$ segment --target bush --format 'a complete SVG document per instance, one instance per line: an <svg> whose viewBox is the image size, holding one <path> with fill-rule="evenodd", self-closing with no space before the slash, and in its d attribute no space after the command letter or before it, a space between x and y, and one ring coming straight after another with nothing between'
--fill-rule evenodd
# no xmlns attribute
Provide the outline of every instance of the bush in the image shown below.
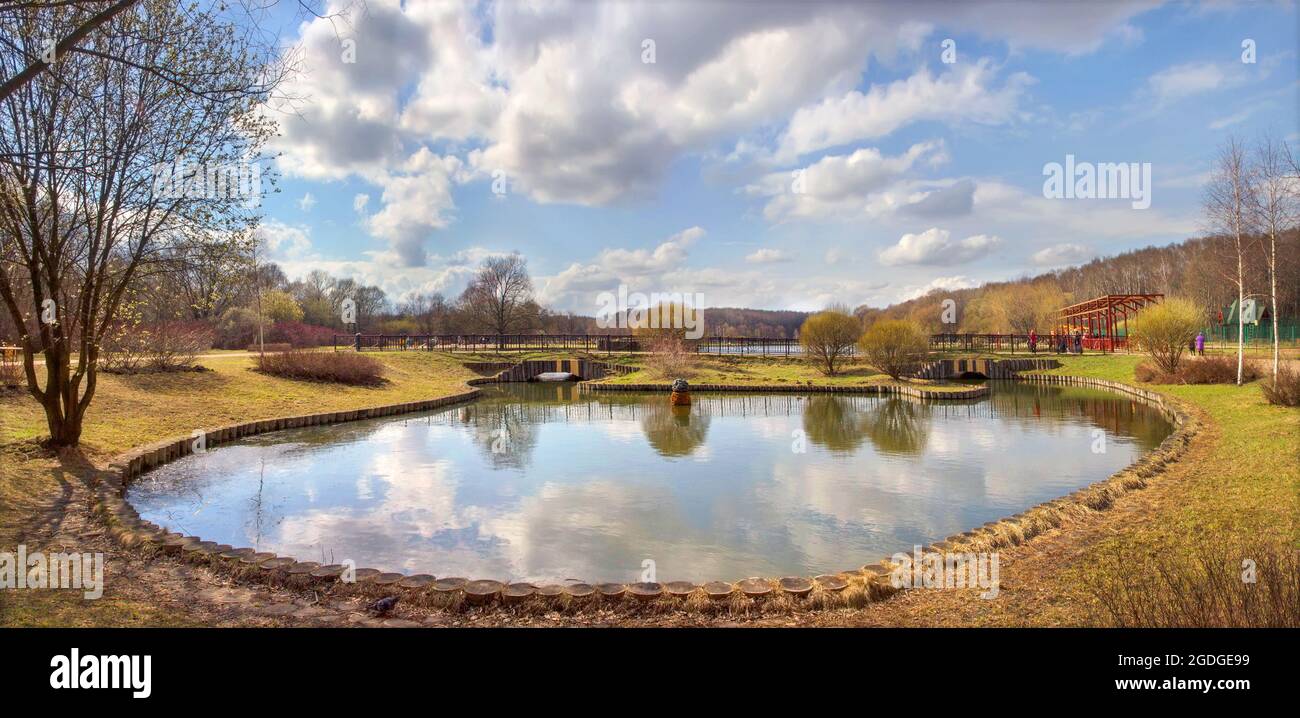
<svg viewBox="0 0 1300 718"><path fill-rule="evenodd" d="M376 386L384 383L382 364L375 359L351 352L293 351L269 353L257 356L257 369L263 373L291 379L328 382L364 386Z"/></svg>
<svg viewBox="0 0 1300 718"><path fill-rule="evenodd" d="M837 372L839 363L848 356L861 331L858 321L853 317L839 311L827 310L809 316L804 322L799 331L799 342L806 355L818 363L823 374L834 376Z"/></svg>
<svg viewBox="0 0 1300 718"><path fill-rule="evenodd" d="M696 373L696 354L685 340L675 335L652 337L647 344L650 355L646 363L652 372L662 378L692 378Z"/></svg>
<svg viewBox="0 0 1300 718"><path fill-rule="evenodd" d="M257 335L257 316L255 311L244 307L235 307L224 311L216 322L214 341L215 346L226 349L243 348L256 343Z"/></svg>
<svg viewBox="0 0 1300 718"><path fill-rule="evenodd" d="M272 342L288 344L296 348L306 348L326 346L332 345L336 331L331 328L297 322L286 321L278 322L264 330L264 342Z"/></svg>
<svg viewBox="0 0 1300 718"><path fill-rule="evenodd" d="M197 355L210 349L212 345L212 331L203 323L168 322L149 327L149 333L152 343L148 364L149 368L159 371L172 371L192 368Z"/></svg>
<svg viewBox="0 0 1300 718"><path fill-rule="evenodd" d="M904 320L881 320L873 324L863 335L859 344L868 361L873 367L895 379L915 372L925 360L929 350L929 338L916 323Z"/></svg>
<svg viewBox="0 0 1300 718"><path fill-rule="evenodd" d="M205 324L194 322L167 322L150 325L134 325L128 322L110 328L101 341L98 362L100 370L112 373L132 373L140 371L177 371L192 369L196 356L212 347L212 332Z"/></svg>
<svg viewBox="0 0 1300 718"><path fill-rule="evenodd" d="M1300 371L1293 370L1289 364L1281 364L1276 378L1270 377L1262 384L1263 393L1266 399L1272 404L1291 407L1300 406Z"/></svg>
<svg viewBox="0 0 1300 718"><path fill-rule="evenodd" d="M1138 381L1159 384L1235 384L1237 377L1236 358L1223 356L1208 356L1180 362L1178 370L1173 373L1163 371L1157 366L1147 363L1140 364L1135 370L1135 377ZM1262 376L1258 367L1250 361L1243 364L1243 381L1254 381Z"/></svg>
<svg viewBox="0 0 1300 718"><path fill-rule="evenodd" d="M1124 569L1089 583L1099 609L1094 620L1100 624L1121 627L1165 628L1188 627L1300 627L1300 554L1283 542L1257 540L1229 549L1215 542L1203 542L1193 549L1190 556L1147 548L1126 550L1107 561ZM1243 558L1253 561L1255 582L1244 581Z"/></svg>
<svg viewBox="0 0 1300 718"><path fill-rule="evenodd" d="M1202 312L1190 299L1170 298L1142 310L1133 320L1129 335L1139 349L1150 355L1158 370L1167 375L1177 375L1182 356L1197 333L1203 322Z"/></svg>

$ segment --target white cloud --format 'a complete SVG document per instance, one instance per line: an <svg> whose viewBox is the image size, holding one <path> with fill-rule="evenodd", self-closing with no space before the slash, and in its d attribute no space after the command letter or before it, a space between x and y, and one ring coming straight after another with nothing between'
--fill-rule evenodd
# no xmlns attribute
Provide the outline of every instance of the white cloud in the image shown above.
<svg viewBox="0 0 1300 718"><path fill-rule="evenodd" d="M901 302L920 297L936 290L950 291L960 289L972 288L977 286L981 283L963 275L937 277L928 283L920 286L908 286L902 288L896 297L896 301Z"/></svg>
<svg viewBox="0 0 1300 718"><path fill-rule="evenodd" d="M1082 263L1094 258L1098 254L1085 245L1074 243L1062 243L1045 248L1033 254L1031 260L1034 264L1045 267L1057 267Z"/></svg>
<svg viewBox="0 0 1300 718"><path fill-rule="evenodd" d="M986 235L973 235L960 240L952 239L949 231L936 228L931 228L918 234L904 234L896 244L882 251L878 257L884 266L911 265L950 265L966 263L986 256L1000 243L997 237Z"/></svg>
<svg viewBox="0 0 1300 718"><path fill-rule="evenodd" d="M366 209L370 200L370 195L366 193L359 193L354 196L353 203L353 210L359 214L365 214Z"/></svg>
<svg viewBox="0 0 1300 718"><path fill-rule="evenodd" d="M1196 95L1242 84L1248 79L1242 63L1190 62L1169 67L1155 73L1148 78L1147 91L1157 106L1163 106Z"/></svg>
<svg viewBox="0 0 1300 718"><path fill-rule="evenodd" d="M815 105L798 109L780 141L776 155L777 161L787 162L810 152L859 140L881 138L910 123L926 120L938 120L952 123L969 122L992 125L1010 122L1017 115L1020 98L1033 79L1023 73L1012 74L999 89L992 87L995 70L987 59L961 66L936 76L924 68L910 77L884 86L874 85L865 93L854 90L838 98L829 98Z"/></svg>
<svg viewBox="0 0 1300 718"><path fill-rule="evenodd" d="M947 158L942 141L917 143L902 154L893 157L883 155L876 148L861 148L848 155L827 155L803 170L770 173L745 189L749 194L771 196L764 209L764 216L773 221L795 218L852 217L870 216L892 209L878 202L873 204L867 200L900 178L919 163L940 164Z"/></svg>
<svg viewBox="0 0 1300 718"><path fill-rule="evenodd" d="M794 259L786 253L778 249L762 248L744 257L745 261L752 264L763 264L788 262Z"/></svg>
<svg viewBox="0 0 1300 718"><path fill-rule="evenodd" d="M304 212L310 212L317 202L314 196L311 192L306 192L296 203L300 210Z"/></svg>
<svg viewBox="0 0 1300 718"><path fill-rule="evenodd" d="M421 147L401 168L401 174L385 175L377 181L383 188L382 196L383 208L367 218L367 226L372 234L385 240L407 266L421 266L425 260L425 241L430 231L443 228L450 223L455 206L451 191L451 177L461 169L460 160L455 157L440 157Z"/></svg>

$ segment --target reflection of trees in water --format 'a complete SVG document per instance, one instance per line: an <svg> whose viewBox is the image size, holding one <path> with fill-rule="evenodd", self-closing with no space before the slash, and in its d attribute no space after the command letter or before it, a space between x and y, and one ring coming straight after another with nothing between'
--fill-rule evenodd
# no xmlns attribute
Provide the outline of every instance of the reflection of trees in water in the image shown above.
<svg viewBox="0 0 1300 718"><path fill-rule="evenodd" d="M1110 435L1132 437L1137 444L1145 449L1156 447L1172 431L1172 427L1158 410L1135 398L1101 389L1012 382L997 382L987 402L983 402L991 415L1037 421L1045 417L1050 421L1059 421L1060 417L1074 416L1084 418L1095 427L1103 429Z"/></svg>
<svg viewBox="0 0 1300 718"><path fill-rule="evenodd" d="M925 449L929 436L930 422L929 405L898 398L886 399L875 411L867 413L864 419L868 435L879 452L889 454L919 454Z"/></svg>
<svg viewBox="0 0 1300 718"><path fill-rule="evenodd" d="M641 426L650 444L660 455L672 457L689 455L705 441L711 417L705 412L692 412L691 406L672 406L665 400L646 404L641 413Z"/></svg>
<svg viewBox="0 0 1300 718"><path fill-rule="evenodd" d="M876 399L869 402L822 395L810 398L803 416L803 425L810 441L833 451L847 452L856 451L868 438L881 453L918 453L923 449L928 438L928 413L926 405L903 398Z"/></svg>
<svg viewBox="0 0 1300 718"><path fill-rule="evenodd" d="M484 452L484 456L494 468L526 468L537 443L537 426L545 421L546 408L530 404L503 402L482 402L466 405L457 415L459 422L470 427L473 435L473 442Z"/></svg>
<svg viewBox="0 0 1300 718"><path fill-rule="evenodd" d="M810 441L834 451L850 452L855 450L865 441L866 433L863 419L865 415L857 410L847 401L839 397L820 395L809 398L802 418L803 428Z"/></svg>

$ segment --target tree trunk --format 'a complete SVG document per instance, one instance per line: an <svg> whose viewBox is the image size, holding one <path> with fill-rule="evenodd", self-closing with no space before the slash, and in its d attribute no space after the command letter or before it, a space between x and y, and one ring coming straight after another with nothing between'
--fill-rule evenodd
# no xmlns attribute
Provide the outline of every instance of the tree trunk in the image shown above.
<svg viewBox="0 0 1300 718"><path fill-rule="evenodd" d="M1274 383L1278 378L1280 359L1280 343L1277 298L1276 232L1270 236L1270 309L1272 321L1273 345L1273 361L1272 372Z"/></svg>

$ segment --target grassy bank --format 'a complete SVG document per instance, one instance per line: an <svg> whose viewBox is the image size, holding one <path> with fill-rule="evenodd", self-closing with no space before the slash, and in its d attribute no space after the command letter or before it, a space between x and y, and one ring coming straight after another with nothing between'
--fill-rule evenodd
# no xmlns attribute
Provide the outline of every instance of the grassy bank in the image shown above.
<svg viewBox="0 0 1300 718"><path fill-rule="evenodd" d="M101 375L96 396L87 416L81 449L53 455L38 444L48 434L41 408L26 392L0 395L0 550L12 551L17 544L78 546L79 550L105 550L95 526L82 524L74 510L83 499L76 489L93 462L148 442L189 433L193 429L255 419L313 412L351 409L447 395L464 389L464 380L477 376L463 367L458 358L412 352L367 354L384 362L386 383L373 389L274 378L254 371L252 356L203 357L200 362L211 371L159 374ZM176 608L186 598L155 590L137 591L120 584L97 601L84 601L73 591L0 591L0 625L183 625L196 622L194 615ZM135 569L114 561L123 584Z"/></svg>

